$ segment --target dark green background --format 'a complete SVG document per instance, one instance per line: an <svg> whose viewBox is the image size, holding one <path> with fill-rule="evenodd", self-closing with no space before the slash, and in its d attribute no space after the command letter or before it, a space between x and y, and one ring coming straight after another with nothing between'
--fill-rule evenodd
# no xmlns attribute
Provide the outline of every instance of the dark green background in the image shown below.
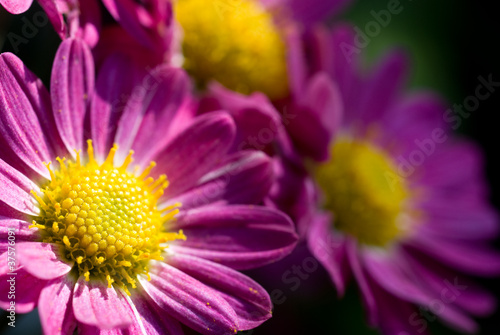
<svg viewBox="0 0 500 335"><path fill-rule="evenodd" d="M432 88L443 94L450 104L462 102L465 97L474 93L480 75L487 77L490 73L500 81L498 37L500 32L498 12L493 2L410 0L400 1L404 9L400 14L393 16L389 25L381 30L380 34L372 38L366 50L366 63L370 64L390 48L397 46L407 48L413 59L413 73L410 85L414 88ZM282 288L287 300L276 308L272 319L256 330L252 334L378 334L365 325L363 312L355 285L351 286L345 298L339 301L324 271L320 269L307 279L297 291L293 292L284 283ZM496 118L500 104L500 91L481 104L479 109L470 116L458 130L462 135L476 139L485 151L488 177L492 190L492 201L498 208L500 196L498 148L498 128ZM48 23L26 44L21 45L16 54L48 85L52 60L60 41ZM350 19L363 30L365 25L374 19L371 14L372 10L379 11L387 8L388 0L358 0L342 17L332 20L333 24L340 19ZM22 17L31 18L40 8L35 4L27 13L13 18L0 8L0 50L14 52L11 43L5 38L7 33L12 32L21 35ZM40 332L40 325L35 312L25 316L18 315L16 334L35 334ZM494 316L480 321L482 328L481 334L500 335L500 315L498 311ZM457 334L433 321L430 326L434 334ZM481 282L499 295L498 279L482 280ZM4 334L15 334L2 320L0 330ZM269 284L269 290L281 287Z"/></svg>

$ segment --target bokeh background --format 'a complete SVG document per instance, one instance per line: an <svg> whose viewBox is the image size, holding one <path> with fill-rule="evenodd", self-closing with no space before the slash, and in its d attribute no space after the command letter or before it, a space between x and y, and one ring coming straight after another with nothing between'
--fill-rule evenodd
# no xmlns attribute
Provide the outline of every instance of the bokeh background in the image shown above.
<svg viewBox="0 0 500 335"><path fill-rule="evenodd" d="M452 108L454 103L461 104L467 96L473 95L478 82L478 76L488 77L491 73L494 81L500 82L500 16L494 1L420 0L401 0L402 12L392 16L389 24L381 29L379 34L371 38L364 52L366 65L371 64L391 48L402 47L408 51L413 61L413 70L409 88L414 89L432 89L440 92ZM275 308L273 318L257 329L242 333L259 335L274 334L349 334L360 335L379 334L365 325L363 308L355 285L351 285L343 299L338 299L325 271L319 268L299 283L300 287L294 291L290 289L291 285L280 281L282 271L289 270L294 263L293 259L276 271L278 279L274 282L263 283L269 291L277 290L283 293L277 298L281 303ZM22 30L26 20L33 21L34 16L42 10L36 3L28 12L14 17L0 7L0 51L14 53L48 85L53 57L60 41L49 23L36 29L32 38L16 46L12 42L12 33L23 36ZM500 88L471 113L457 131L460 135L475 139L484 150L486 161L485 172L491 186L491 202L500 209L500 162L498 149L500 134L496 116L500 111ZM372 12L386 9L389 0L357 0L345 13L330 20L331 24L348 19L363 31L366 24L374 20ZM36 311L27 315L18 315L16 328L8 327L3 312L1 315L0 334L41 334L41 328ZM500 335L500 311L480 321L482 335ZM441 325L437 320L428 323L433 334L442 335L459 334ZM500 298L500 278L479 280ZM298 250L298 261L308 257L304 250ZM496 245L500 249L500 240L496 239ZM460 162L456 162L456 168L460 170ZM252 274L257 278L261 275L257 272Z"/></svg>

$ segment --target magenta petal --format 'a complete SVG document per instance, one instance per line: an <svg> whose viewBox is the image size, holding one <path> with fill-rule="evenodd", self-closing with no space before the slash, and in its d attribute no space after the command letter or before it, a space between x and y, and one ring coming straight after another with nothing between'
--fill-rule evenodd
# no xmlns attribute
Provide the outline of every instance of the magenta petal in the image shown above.
<svg viewBox="0 0 500 335"><path fill-rule="evenodd" d="M330 73L332 79L336 82L341 93L343 103L345 111L348 111L344 114L346 122L351 122L359 117L360 92L364 90L358 71L360 67L360 50L356 47L355 38L356 34L352 26L345 24L341 24L332 31L331 40L327 42L334 46L331 52L334 55L331 67L333 68ZM329 68L324 69L329 71Z"/></svg>
<svg viewBox="0 0 500 335"><path fill-rule="evenodd" d="M76 326L76 321L73 314L72 303L71 297L72 299L73 288L75 284L70 278L66 276L64 277L55 279L48 282L41 292L38 303L40 318L44 332L47 334L72 334Z"/></svg>
<svg viewBox="0 0 500 335"><path fill-rule="evenodd" d="M53 160L56 154L55 147L60 144L50 107L50 101L48 93L40 80L26 68L20 59L9 53L5 53L0 56L0 103L0 144L2 148L2 158L17 169L29 174L28 167L43 177L50 177L48 172L42 161L48 162ZM50 134L47 138L44 134Z"/></svg>
<svg viewBox="0 0 500 335"><path fill-rule="evenodd" d="M297 146L300 151L316 160L321 161L326 160L329 155L329 143L340 124L342 112L342 108L341 97L335 84L330 80L326 74L320 73L313 77L308 83L305 91L293 111L296 115L291 121L288 127L290 133Z"/></svg>
<svg viewBox="0 0 500 335"><path fill-rule="evenodd" d="M213 288L219 292L235 311L238 317L240 330L246 330L256 327L271 317L272 304L269 296L265 290L258 284L246 276L234 270L218 264L191 256L181 255L170 255L167 260L168 264L173 266L203 283Z"/></svg>
<svg viewBox="0 0 500 335"><path fill-rule="evenodd" d="M329 16L333 15L337 13L349 4L352 0L287 0L287 5L292 11L295 19L301 22L306 26L311 25L325 19Z"/></svg>
<svg viewBox="0 0 500 335"><path fill-rule="evenodd" d="M144 289L156 304L168 314L174 317L186 325L203 334L234 334L239 328L237 322L238 318L231 306L219 295L217 291L207 286L195 279L171 266L164 263L158 263L155 269L150 273L151 277L150 282L140 277L139 278Z"/></svg>
<svg viewBox="0 0 500 335"><path fill-rule="evenodd" d="M372 281L370 286L377 300L378 308L377 313L379 320L378 326L385 335L399 335L410 334L427 335L429 334L427 321L421 315L415 306L390 294L386 291Z"/></svg>
<svg viewBox="0 0 500 335"><path fill-rule="evenodd" d="M181 213L171 229L183 229L188 240L172 244L172 249L180 253L196 256L229 266L236 269L249 269L264 265L278 260L289 254L295 246L298 239L293 224L288 217L278 211L263 207L236 205L230 206L210 206L189 210Z"/></svg>
<svg viewBox="0 0 500 335"><path fill-rule="evenodd" d="M68 273L72 267L71 265L60 260L61 259L59 247L53 244L37 242L23 242L17 244L17 255L19 263L24 266L24 267L29 273L38 278L48 280L58 278Z"/></svg>
<svg viewBox="0 0 500 335"><path fill-rule="evenodd" d="M57 127L64 143L69 152L74 155L74 150L82 150L86 149L85 140L87 140L84 127L84 121L91 94L94 88L94 65L92 55L87 45L80 40L71 38L62 42L56 54L53 67L51 79L51 98Z"/></svg>
<svg viewBox="0 0 500 335"><path fill-rule="evenodd" d="M164 148L169 139L170 128L187 94L188 88L188 78L184 71L167 66L160 66L147 73L140 84L136 86L120 121L115 140L121 147L118 153L119 156L126 156L131 148L135 151L134 159L136 164L141 165L148 164L154 155Z"/></svg>
<svg viewBox="0 0 500 335"><path fill-rule="evenodd" d="M357 248L356 241L348 239L346 244L347 248L347 254L350 266L353 274L356 280L361 291L362 297L365 307L367 314L368 319L368 323L372 326L379 324L378 306L374 294L373 289L370 287L367 274L366 274L360 259L360 255Z"/></svg>
<svg viewBox="0 0 500 335"><path fill-rule="evenodd" d="M288 31L287 29L285 36L288 50L287 55L287 63L289 78L289 84L294 97L299 98L303 92L307 77L307 62L302 38L300 30L292 26Z"/></svg>
<svg viewBox="0 0 500 335"><path fill-rule="evenodd" d="M165 191L165 197L171 197L196 185L201 177L213 169L225 158L228 151L232 144L235 134L235 127L233 119L226 113L222 112L211 112L196 118L194 122L187 128L170 141L163 151L158 154L156 158L157 166L152 173L160 174L165 173L168 177L171 183Z"/></svg>
<svg viewBox="0 0 500 335"><path fill-rule="evenodd" d="M360 110L362 114L364 124L370 124L383 116L388 109L391 103L393 103L404 84L407 78L408 61L406 54L396 51L388 54L382 61L380 65L375 68L378 70L371 75L367 82L367 86L364 88L360 103Z"/></svg>
<svg viewBox="0 0 500 335"><path fill-rule="evenodd" d="M79 15L78 19L79 27L76 33L72 34L71 33L71 37L76 37L80 38L88 44L91 48L95 47L98 42L99 38L99 34L101 27L101 13L98 0L87 0L85 1L79 1L78 5Z"/></svg>
<svg viewBox="0 0 500 335"><path fill-rule="evenodd" d="M493 209L488 208L484 208L484 204L476 205L470 203L458 205L452 201L444 199L441 201L434 199L422 207L427 215L427 223L418 228L422 234L430 234L438 237L462 240L483 240L491 239L497 236L500 228L498 224L499 220L498 215Z"/></svg>
<svg viewBox="0 0 500 335"><path fill-rule="evenodd" d="M456 272L447 269L440 264L429 259L416 257L409 253L402 256L405 257L404 261L409 263L409 269L412 271L415 278L420 278L419 283L427 287L434 292L435 296L440 298L445 303L451 303L472 314L478 316L486 316L493 312L496 306L496 301L492 294L480 288L462 275L458 275Z"/></svg>
<svg viewBox="0 0 500 335"><path fill-rule="evenodd" d="M427 144L425 145L431 153L427 158L421 170L418 171L421 175L422 182L434 188L435 193L445 192L447 187L455 189L457 187L462 186L468 181L472 181L477 184L480 177L481 179L484 169L484 160L481 148L477 145L469 141L453 139L453 140L448 139L446 143L438 144L434 147ZM461 169L454 169L454 162L461 162ZM420 134L418 137L412 137L418 139L418 143L425 143ZM415 150L415 143L411 148ZM418 111L422 111L421 107ZM436 122L432 122L435 126Z"/></svg>
<svg viewBox="0 0 500 335"><path fill-rule="evenodd" d="M138 16L138 4L136 4L130 0L119 1L115 0L104 0L102 1L112 16L123 26L126 31L138 41L145 46L149 48L154 49L154 42L147 32L146 33L145 27L140 24Z"/></svg>
<svg viewBox="0 0 500 335"><path fill-rule="evenodd" d="M250 149L263 150L274 142L279 132L285 131L281 121L281 116L268 99L260 93L255 93L249 96L234 92L217 83L212 83L209 88L210 94L208 101L212 98L216 100L217 104L211 108L215 110L223 110L228 112L233 118L236 124L237 133L234 144L234 150Z"/></svg>
<svg viewBox="0 0 500 335"><path fill-rule="evenodd" d="M0 0L0 5L1 5L9 12L13 14L20 14L28 10L31 5L33 1L34 0Z"/></svg>
<svg viewBox="0 0 500 335"><path fill-rule="evenodd" d="M65 39L67 36L67 27L62 14L59 10L56 3L57 0L38 0L38 2L43 9L46 13L54 29L61 39Z"/></svg>
<svg viewBox="0 0 500 335"><path fill-rule="evenodd" d="M408 151L414 151L417 141L423 141L422 135L427 134L432 135L435 129L442 128L443 132L449 128L444 121L443 116L446 110L446 106L442 98L431 92L418 92L404 97L391 106L391 107L384 116L384 119L380 121L388 133L390 133L392 138L397 138L401 141L406 141L409 145ZM443 151L448 147L448 143L444 144L440 143L435 146L438 152L430 154L424 165L426 166L436 158L440 162ZM426 169L422 173L426 176L433 176L435 171ZM435 168L441 168L437 164ZM406 152L405 157L410 154Z"/></svg>
<svg viewBox="0 0 500 335"><path fill-rule="evenodd" d="M309 229L307 239L309 249L314 256L325 268L328 272L337 290L339 297L344 294L347 282L350 277L350 270L347 257L347 251L346 242L344 238L340 236L336 236L331 227L332 220L330 216L324 215L319 215L311 220L310 231Z"/></svg>
<svg viewBox="0 0 500 335"><path fill-rule="evenodd" d="M7 309L10 305L11 299L9 299L9 293L11 284L15 281L15 305L17 313L26 313L31 311L36 307L41 290L46 285L46 281L34 277L18 264L15 265L8 262L12 262L12 255L9 256L7 251L0 256L0 308ZM19 250L17 247L16 252Z"/></svg>
<svg viewBox="0 0 500 335"><path fill-rule="evenodd" d="M107 58L99 70L94 94L92 98L90 109L90 115L91 131L95 153L99 160L104 160L108 153L114 143L114 139L117 129L119 120L135 86L140 84L140 80L144 75L143 71L128 58L121 54L115 54Z"/></svg>
<svg viewBox="0 0 500 335"><path fill-rule="evenodd" d="M131 334L158 335L183 335L182 327L179 322L160 309L158 305L152 301L146 293L134 290L129 299L124 292L117 292L120 298L126 299L125 307L132 318L132 323L125 328L101 329L95 326L83 323L78 324L79 335L127 335Z"/></svg>
<svg viewBox="0 0 500 335"><path fill-rule="evenodd" d="M114 288L108 288L106 283L102 283L94 281L87 282L83 276L80 276L75 286L72 301L75 318L80 322L103 329L122 328L129 326L133 321L133 316L128 306L128 302L120 294L116 292Z"/></svg>
<svg viewBox="0 0 500 335"><path fill-rule="evenodd" d="M219 168L212 171L202 178L199 185L188 191L173 199L173 201L182 203L182 209L185 210L210 204L256 204L261 201L268 192L273 181L273 176L272 165L268 156L261 152L253 151L242 151L229 156L227 160L223 162Z"/></svg>
<svg viewBox="0 0 500 335"><path fill-rule="evenodd" d="M7 251L9 246L13 247L12 242L9 243L8 237L14 234L16 243L30 241L36 241L39 237L37 229L32 229L28 228L29 224L28 222L21 220L0 216L0 253Z"/></svg>
<svg viewBox="0 0 500 335"><path fill-rule="evenodd" d="M423 287L416 282L418 277L410 276L406 264L398 264L391 258L384 255L376 255L371 252L367 252L363 254L364 260L364 264L371 277L383 288L392 294L402 299L431 308L435 299L441 298L433 295ZM461 330L472 333L477 331L477 324L468 316L452 305L443 305L440 309L439 317L451 325Z"/></svg>
<svg viewBox="0 0 500 335"><path fill-rule="evenodd" d="M34 184L25 176L0 159L0 185L2 185L2 189L0 193L0 215L5 216L9 216L10 213L4 213L2 203L13 209L29 215L36 215L38 210L35 204L35 201L30 193L30 190L38 190L38 187ZM5 211L11 212L6 209Z"/></svg>
<svg viewBox="0 0 500 335"><path fill-rule="evenodd" d="M131 295L131 299L140 317L142 323L148 334L155 335L161 335L165 334L172 335L184 335L180 323L175 319L161 310L157 304L150 300L150 299L144 292L144 296L136 294ZM135 327L130 331L132 334L139 333L139 328L138 326L139 320L136 318L132 327Z"/></svg>
<svg viewBox="0 0 500 335"><path fill-rule="evenodd" d="M426 254L431 256L447 265L456 269L473 275L488 276L498 276L500 273L500 254L488 247L477 243L464 242L431 236L416 235L414 239L408 241L408 244Z"/></svg>

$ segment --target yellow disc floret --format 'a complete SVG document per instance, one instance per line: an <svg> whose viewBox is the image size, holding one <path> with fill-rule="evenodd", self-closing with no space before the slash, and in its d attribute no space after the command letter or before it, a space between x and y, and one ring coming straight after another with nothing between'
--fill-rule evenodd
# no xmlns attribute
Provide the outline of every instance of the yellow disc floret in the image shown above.
<svg viewBox="0 0 500 335"><path fill-rule="evenodd" d="M61 168L54 172L47 163L52 179L41 186L42 196L32 191L40 206L40 215L35 218L32 226L41 229L42 242L61 244L62 257L68 261L73 261L75 265L74 271L79 276L84 276L87 281L93 279L107 281L109 288L113 283L128 292L128 287L135 288L137 274L148 274L148 263L151 259L162 260L161 254L166 242L178 239L186 239L181 230L177 233L165 232L164 227L166 222L173 219L180 204L158 211L157 203L168 183L164 174L155 180L147 175L154 166L154 161L139 177L126 170L132 159L132 151L127 157L123 165L119 167L113 167L114 155L117 149L116 144L111 150L105 162L100 165L94 160L92 142L88 140L88 164L81 164L79 152L75 162L57 158Z"/></svg>
<svg viewBox="0 0 500 335"><path fill-rule="evenodd" d="M335 217L335 228L355 237L361 243L376 246L385 246L405 233L408 222L406 213L409 191L405 181L398 176L396 167L390 156L385 152L369 142L362 140L339 139L332 147L330 161L320 166L316 173L316 179L323 191L325 198L325 207L333 212Z"/></svg>
<svg viewBox="0 0 500 335"><path fill-rule="evenodd" d="M286 96L288 88L285 45L271 14L257 0L176 0L174 10L176 18L183 30L183 39L182 44L184 60L184 67L197 81L201 88L211 80L216 80L228 88L246 94L256 91L261 91L272 99L277 99Z"/></svg>

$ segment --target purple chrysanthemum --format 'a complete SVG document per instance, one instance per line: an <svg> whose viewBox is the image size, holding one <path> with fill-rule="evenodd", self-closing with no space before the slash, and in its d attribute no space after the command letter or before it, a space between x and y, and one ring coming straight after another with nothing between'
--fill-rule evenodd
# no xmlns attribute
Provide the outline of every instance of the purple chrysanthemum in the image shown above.
<svg viewBox="0 0 500 335"><path fill-rule="evenodd" d="M432 93L402 94L407 72L407 59L401 52L390 53L376 69L366 77L360 75L357 54L346 53L346 48L354 45L352 30L348 27L340 27L330 34L322 30L311 37L311 49L316 52L314 67L337 82L344 106L344 118L329 146L329 160L316 165L313 174L318 187L321 208L316 212L308 227L307 238L310 250L328 271L339 293L343 293L349 278L353 276L360 287L371 325L379 327L386 334L424 334L427 330L426 311L430 311L450 326L465 332L477 332L477 325L471 316L485 316L495 309L494 297L473 283L469 276L492 276L500 274L500 255L487 245L498 233L498 217L487 201L488 192L483 177L481 152L474 144L452 136L443 103Z"/></svg>
<svg viewBox="0 0 500 335"><path fill-rule="evenodd" d="M280 259L291 251L297 238L291 221L279 211L258 206L274 181L269 157L256 151L233 151L236 130L234 120L225 112L216 112L195 118L186 107L188 80L181 70L163 66L144 73L121 56L114 55L104 63L94 84L94 64L88 47L78 39L68 39L61 44L54 63L49 94L40 81L13 54L0 54L0 232L1 238L0 306L5 309L10 307L7 278L14 275L16 282L15 312L24 313L38 305L43 329L47 334L72 333L77 326L82 333L104 333L112 328L123 332L151 334L182 334L181 323L203 334L227 334L255 327L270 317L272 306L268 295L262 287L236 270L254 268ZM9 242L9 236L15 236L15 247Z"/></svg>

